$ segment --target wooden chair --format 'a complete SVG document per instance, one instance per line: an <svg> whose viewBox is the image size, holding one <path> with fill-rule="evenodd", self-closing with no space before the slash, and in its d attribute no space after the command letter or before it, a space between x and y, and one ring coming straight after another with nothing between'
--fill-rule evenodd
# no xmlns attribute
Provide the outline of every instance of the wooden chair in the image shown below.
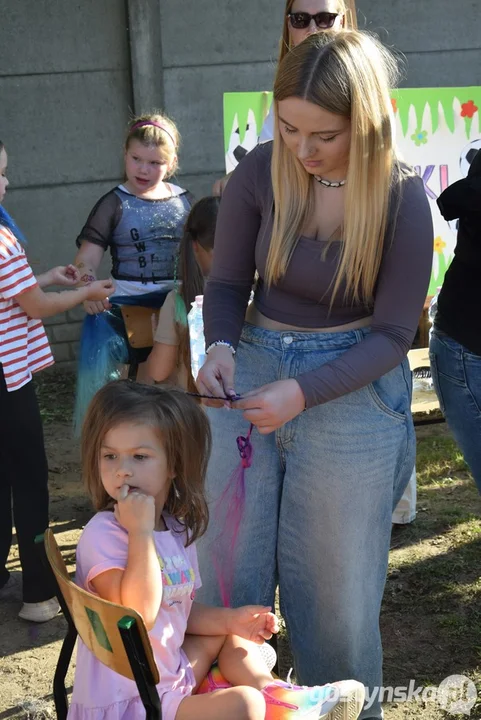
<svg viewBox="0 0 481 720"><path fill-rule="evenodd" d="M139 348L152 347L153 343L153 339L152 316L154 315L158 318L160 312L159 308L152 308L137 306L129 306L125 305L121 307L121 311L124 322L129 343L134 348Z"/></svg>
<svg viewBox="0 0 481 720"><path fill-rule="evenodd" d="M161 720L161 710L160 701L156 686L159 682L159 675L146 629L141 616L134 610L104 600L80 588L71 580L52 531L48 528L44 534L35 538L43 553L45 565L51 569L57 589L57 596L68 625L67 633L62 645L54 677L53 690L55 706L58 720L66 720L68 707L65 679L75 644L78 635L98 660L117 673L136 682L141 700L145 708L147 720Z"/></svg>

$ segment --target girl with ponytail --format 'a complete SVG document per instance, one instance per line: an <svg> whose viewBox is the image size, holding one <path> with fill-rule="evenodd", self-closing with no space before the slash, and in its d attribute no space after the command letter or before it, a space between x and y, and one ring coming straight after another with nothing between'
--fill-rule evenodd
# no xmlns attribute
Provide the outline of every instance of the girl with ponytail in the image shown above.
<svg viewBox="0 0 481 720"><path fill-rule="evenodd" d="M192 208L186 222L179 252L178 264L181 281L167 296L159 315L158 325L155 332L154 345L147 366L149 376L157 382L168 381L192 392L197 392L190 368L191 364L189 334L187 322L187 315L196 296L203 294L205 279L209 273L212 261L216 221L220 199L211 196L200 199Z"/></svg>

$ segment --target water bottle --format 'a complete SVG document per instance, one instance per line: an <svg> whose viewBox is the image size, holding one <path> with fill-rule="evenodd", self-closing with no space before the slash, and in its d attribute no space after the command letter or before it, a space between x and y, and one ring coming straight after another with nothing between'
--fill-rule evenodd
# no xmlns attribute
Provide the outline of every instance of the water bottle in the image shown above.
<svg viewBox="0 0 481 720"><path fill-rule="evenodd" d="M199 371L205 360L205 344L203 322L203 295L195 296L195 301L191 303L191 309L188 314L188 323L190 340L191 360L191 369L194 379L196 379Z"/></svg>
<svg viewBox="0 0 481 720"><path fill-rule="evenodd" d="M428 311L428 317L431 324L431 326L435 323L434 322L437 310L438 298L440 290L440 288L437 288L437 290L435 294L431 300L430 303Z"/></svg>

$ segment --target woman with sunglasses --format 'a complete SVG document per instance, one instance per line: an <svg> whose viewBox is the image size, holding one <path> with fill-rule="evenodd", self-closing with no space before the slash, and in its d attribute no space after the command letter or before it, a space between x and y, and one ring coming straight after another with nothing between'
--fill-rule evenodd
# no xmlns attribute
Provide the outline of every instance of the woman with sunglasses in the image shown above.
<svg viewBox="0 0 481 720"><path fill-rule="evenodd" d="M284 15L283 33L280 42L279 63L291 48L296 46L311 34L327 30L336 31L341 29L346 25L347 10L344 0L286 0L286 5ZM259 139L260 143L273 140L273 130L274 124L273 107L271 107L262 128ZM222 194L232 173L213 183L213 194L217 196Z"/></svg>
<svg viewBox="0 0 481 720"><path fill-rule="evenodd" d="M382 656L379 615L386 577L393 507L403 493L414 465L415 436L411 412L411 378L407 358L426 296L431 269L433 234L431 213L421 178L399 161L392 140L390 87L395 87L396 65L389 52L367 34L351 31L315 33L287 54L279 65L274 90L274 141L257 146L239 165L225 191L218 216L213 266L204 297L206 360L196 380L200 394L221 398L232 410L207 408L214 438L206 488L213 504L221 495L238 460L234 440L254 424L252 466L246 471L245 506L233 558L225 551L233 567L232 606L252 603L273 606L278 583L282 611L287 625L298 682L308 685L352 677L371 689L363 719L383 717L375 689L382 686ZM210 526L199 547L204 584L200 599L211 604L221 603L212 549L220 529ZM255 271L259 274L253 302L247 307Z"/></svg>

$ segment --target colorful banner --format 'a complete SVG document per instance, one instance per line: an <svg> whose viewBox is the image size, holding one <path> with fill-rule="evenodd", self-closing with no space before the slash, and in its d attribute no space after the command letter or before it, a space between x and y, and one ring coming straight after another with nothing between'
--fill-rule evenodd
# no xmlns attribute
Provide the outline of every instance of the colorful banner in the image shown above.
<svg viewBox="0 0 481 720"><path fill-rule="evenodd" d="M432 275L429 290L431 296L441 284L447 268L452 258L456 241L457 222L446 223L440 214L436 202L437 197L449 185L466 175L476 149L481 149L481 124L480 119L481 87L460 88L429 88L401 89L392 92L396 142L402 159L414 167L423 180L426 193L432 210L435 232ZM224 93L224 136L226 168L229 173L248 151L255 147L272 99L272 93L253 92L249 93Z"/></svg>

